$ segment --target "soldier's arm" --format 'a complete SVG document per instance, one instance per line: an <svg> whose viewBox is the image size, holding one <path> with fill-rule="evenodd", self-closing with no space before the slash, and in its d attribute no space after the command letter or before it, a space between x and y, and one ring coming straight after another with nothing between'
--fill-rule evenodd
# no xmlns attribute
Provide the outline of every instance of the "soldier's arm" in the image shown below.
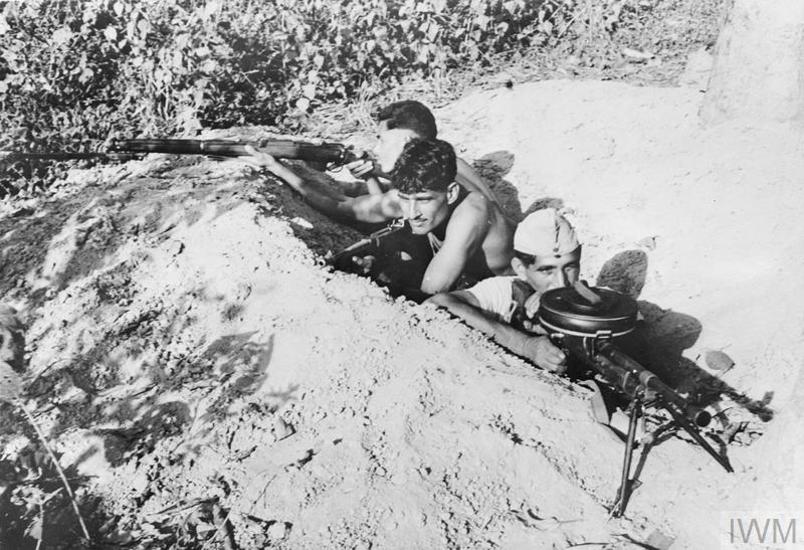
<svg viewBox="0 0 804 550"><path fill-rule="evenodd" d="M332 217L373 223L387 221L401 216L401 210L395 191L379 194L364 195L357 197L350 197L330 191L325 192L310 184L303 178L291 169L270 155L249 147L250 156L239 157L250 164L265 169L286 183L303 197L305 201L316 209Z"/></svg>
<svg viewBox="0 0 804 550"><path fill-rule="evenodd" d="M538 366L552 372L561 373L566 370L564 353L550 342L548 336L527 334L516 329L489 316L480 308L480 304L476 296L471 291L455 291L446 293L438 293L426 302L446 309L453 315L459 318L471 327L480 331L489 336L496 342L510 351L529 360Z"/></svg>
<svg viewBox="0 0 804 550"><path fill-rule="evenodd" d="M464 270L470 258L481 246L488 232L489 226L488 202L481 195L468 196L454 211L448 223L443 244L426 269L422 283L421 290L426 293L433 294L449 290L458 279Z"/></svg>

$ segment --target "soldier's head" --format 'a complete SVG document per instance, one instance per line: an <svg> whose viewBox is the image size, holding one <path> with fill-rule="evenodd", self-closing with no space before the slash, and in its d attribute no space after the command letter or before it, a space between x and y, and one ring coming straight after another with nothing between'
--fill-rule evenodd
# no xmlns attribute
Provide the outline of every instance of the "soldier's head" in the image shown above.
<svg viewBox="0 0 804 550"><path fill-rule="evenodd" d="M404 218L408 220L414 234L427 234L449 217L450 211L449 206L459 198L459 187L454 181L456 174L456 160L454 151L451 145L441 140L433 139L427 140L415 139L405 144L392 175L392 182L397 191Z"/></svg>
<svg viewBox="0 0 804 550"><path fill-rule="evenodd" d="M547 208L530 213L517 227L514 237L514 256L510 263L518 277L528 283L535 291L542 293L555 288L571 286L579 279L581 252L581 247L574 229L565 217L552 208Z"/></svg>
<svg viewBox="0 0 804 550"><path fill-rule="evenodd" d="M437 135L437 126L433 115L427 107L418 101L409 100L392 103L380 110L376 117L378 125L377 143L374 152L381 170L386 173L391 173L405 145L410 141L414 139L435 140Z"/></svg>

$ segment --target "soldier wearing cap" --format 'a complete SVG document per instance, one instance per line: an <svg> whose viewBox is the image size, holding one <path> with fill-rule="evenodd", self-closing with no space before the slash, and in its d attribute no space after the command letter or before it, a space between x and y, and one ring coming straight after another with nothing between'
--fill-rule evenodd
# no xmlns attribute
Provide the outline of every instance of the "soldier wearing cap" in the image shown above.
<svg viewBox="0 0 804 550"><path fill-rule="evenodd" d="M483 280L469 289L437 294L427 302L445 308L471 326L489 335L502 346L550 371L561 373L566 370L564 353L553 345L534 320L541 295L548 290L573 285L579 278L581 247L574 229L564 217L551 207L531 213L517 227L514 237L514 257L510 260L515 276L498 276Z"/></svg>

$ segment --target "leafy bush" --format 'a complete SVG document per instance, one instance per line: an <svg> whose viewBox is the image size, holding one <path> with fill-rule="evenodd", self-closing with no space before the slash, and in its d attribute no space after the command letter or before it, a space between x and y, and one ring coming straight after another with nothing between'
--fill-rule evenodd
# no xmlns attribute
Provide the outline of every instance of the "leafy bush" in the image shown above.
<svg viewBox="0 0 804 550"><path fill-rule="evenodd" d="M353 98L366 89L390 88L409 75L425 77L489 63L490 55L530 48L550 48L583 35L593 40L612 31L624 6L635 4L636 0L279 0L264 3L249 0L11 0L0 4L0 148L60 149L90 149L114 134L126 136L191 134L201 127L226 127L245 124L275 125L293 130L297 112L309 112L327 101Z"/></svg>
<svg viewBox="0 0 804 550"><path fill-rule="evenodd" d="M243 0L172 0L44 0L7 2L0 16L0 91L3 128L16 130L29 139L55 142L103 138L112 130L125 130L127 134L191 132L201 126L226 126L245 123L276 124L294 107L305 111L333 98L347 98L371 81L380 80L391 85L408 73L427 75L470 63L481 62L485 53L546 42L555 33L556 22L550 20L559 5L555 0L495 0L278 0L269 4Z"/></svg>

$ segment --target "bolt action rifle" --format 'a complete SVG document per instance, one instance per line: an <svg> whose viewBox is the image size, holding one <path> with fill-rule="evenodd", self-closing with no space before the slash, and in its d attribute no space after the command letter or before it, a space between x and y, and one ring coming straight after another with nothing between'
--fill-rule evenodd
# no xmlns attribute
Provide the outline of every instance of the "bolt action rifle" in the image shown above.
<svg viewBox="0 0 804 550"><path fill-rule="evenodd" d="M734 472L728 459L717 452L700 434L699 429L708 425L711 418L708 412L691 407L685 399L661 381L657 376L619 349L613 340L633 331L636 323L637 307L636 301L626 296L610 290L598 288L591 289L579 282L574 287L551 290L542 295L538 315L540 324L551 334L551 338L573 358L579 361L598 375L606 384L629 400L629 424L624 455L621 482L617 497L612 508L612 515L619 518L624 513L631 487L630 473L637 423L645 405L660 408L668 412L676 425L685 431L728 472Z"/></svg>
<svg viewBox="0 0 804 550"><path fill-rule="evenodd" d="M183 139L123 139L111 141L107 151L99 152L62 152L0 151L0 162L11 163L27 160L58 160L91 159L122 161L138 159L149 153L161 153L183 155L205 155L215 157L235 157L248 155L245 149L249 145L279 158L303 160L335 165L342 165L361 158L351 147L338 143L317 143L301 141L269 139L257 141L206 140Z"/></svg>
<svg viewBox="0 0 804 550"><path fill-rule="evenodd" d="M401 219L395 219L389 225L378 230L359 240L335 254L330 256L326 260L328 264L345 271L351 271L353 267L352 257L361 253L372 247L378 247L382 239L401 230L405 227L405 222Z"/></svg>

